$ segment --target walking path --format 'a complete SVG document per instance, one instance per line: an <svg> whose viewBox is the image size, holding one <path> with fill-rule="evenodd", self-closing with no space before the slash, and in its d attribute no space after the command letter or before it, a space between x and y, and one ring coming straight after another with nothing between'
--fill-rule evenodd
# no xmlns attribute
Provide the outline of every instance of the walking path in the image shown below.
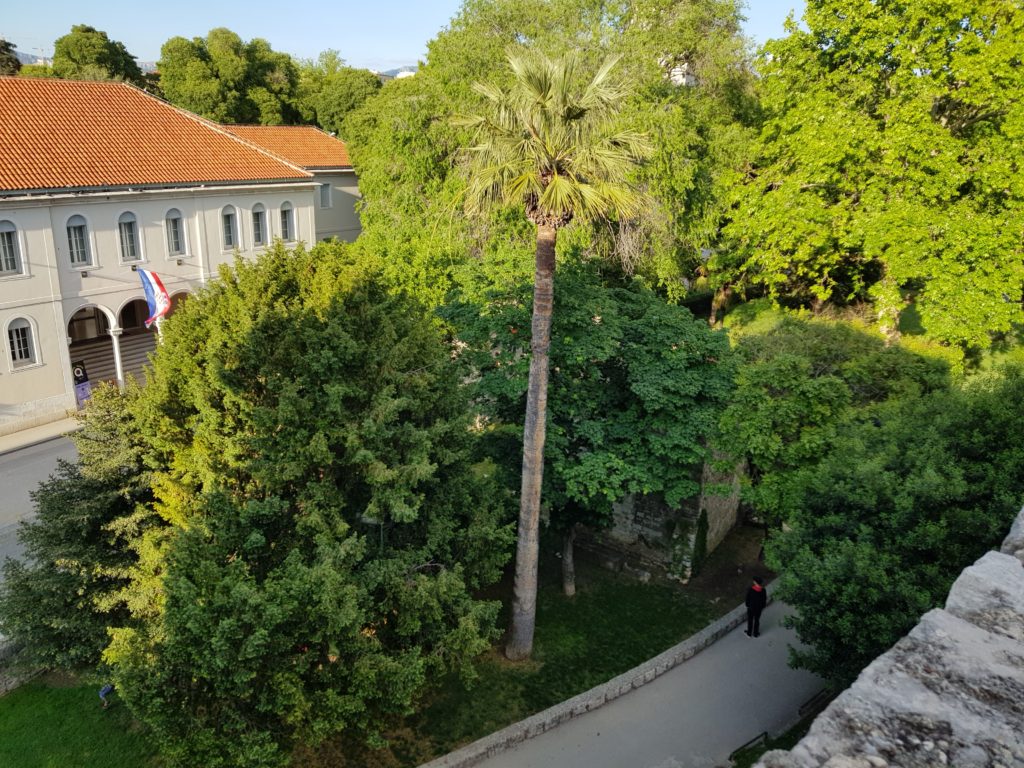
<svg viewBox="0 0 1024 768"><path fill-rule="evenodd" d="M797 644L795 634L779 623L791 609L777 601L768 607L762 617L760 639L747 638L741 625L696 655L647 684L592 711L568 721L505 752L476 764L485 768L709 768L728 765L729 753L764 731L776 736L799 720L798 708L823 688L822 680L807 672L790 669L787 664L787 644Z"/></svg>

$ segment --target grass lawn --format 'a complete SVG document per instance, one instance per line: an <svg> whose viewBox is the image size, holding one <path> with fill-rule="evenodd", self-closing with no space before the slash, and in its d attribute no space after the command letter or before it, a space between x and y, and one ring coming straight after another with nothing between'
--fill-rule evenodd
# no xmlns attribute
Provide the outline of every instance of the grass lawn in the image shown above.
<svg viewBox="0 0 1024 768"><path fill-rule="evenodd" d="M156 750L115 694L108 709L102 710L98 696L99 686L75 684L50 676L26 684L0 698L0 767L9 768L153 768L160 764L155 758Z"/></svg>
<svg viewBox="0 0 1024 768"><path fill-rule="evenodd" d="M559 561L551 555L554 547L546 545L547 555L542 559L534 655L529 663L509 664L497 648L478 661L479 678L469 689L454 675L421 704L419 711L386 733L390 747L373 751L339 738L314 751L300 748L293 764L307 768L398 768L415 766L515 722L620 674L688 637L740 603L751 575L770 575L756 560L762 537L759 530L740 527L711 555L702 575L685 587L669 582L644 584L594 566L580 553L577 566L577 595L569 600L561 594ZM96 685L71 685L54 676L27 684L0 699L0 765L4 768L158 768L155 747L115 695L109 710L100 709ZM494 596L504 598L511 594L510 584L504 582Z"/></svg>
<svg viewBox="0 0 1024 768"><path fill-rule="evenodd" d="M344 741L326 744L314 754L302 751L298 764L312 768L401 768L419 765L612 678L676 644L741 603L752 575L771 575L756 559L763 536L760 529L739 527L710 557L703 574L684 587L672 582L641 584L630 578L602 570L578 553L576 597L570 599L561 595L560 562L550 554L555 547L542 545L542 557L534 653L531 662L511 664L495 649L478 662L479 679L467 690L455 676L445 681L441 689L425 701L419 712L385 735L391 744L386 750L367 751Z"/></svg>

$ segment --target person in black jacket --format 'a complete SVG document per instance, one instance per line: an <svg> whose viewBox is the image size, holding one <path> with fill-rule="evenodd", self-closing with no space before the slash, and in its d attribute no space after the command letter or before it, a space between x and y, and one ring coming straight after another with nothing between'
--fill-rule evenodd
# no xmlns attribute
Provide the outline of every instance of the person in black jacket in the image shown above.
<svg viewBox="0 0 1024 768"><path fill-rule="evenodd" d="M749 637L759 637L759 621L762 612L767 603L767 591L764 585L764 580L760 577L754 577L752 585L747 590L745 603L747 610L747 628L744 633Z"/></svg>

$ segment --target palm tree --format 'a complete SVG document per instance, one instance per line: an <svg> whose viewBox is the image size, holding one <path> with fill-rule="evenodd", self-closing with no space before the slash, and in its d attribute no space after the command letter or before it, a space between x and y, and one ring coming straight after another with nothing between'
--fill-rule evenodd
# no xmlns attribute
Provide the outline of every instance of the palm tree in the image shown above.
<svg viewBox="0 0 1024 768"><path fill-rule="evenodd" d="M531 352L524 437L521 492L512 625L505 653L510 660L526 659L532 651L536 605L539 515L543 474L549 346L553 303L553 285L557 231L574 220L590 221L602 218L627 218L640 212L641 196L626 181L632 168L649 150L644 135L615 127L618 106L626 96L626 87L610 77L617 58L607 59L590 82L580 87L574 56L553 60L537 53L509 53L508 59L515 80L509 90L477 83L473 88L488 101L486 114L458 119L458 123L476 129L476 145L470 148L470 173L466 201L467 213L479 213L494 205L523 204L526 216L537 228Z"/></svg>

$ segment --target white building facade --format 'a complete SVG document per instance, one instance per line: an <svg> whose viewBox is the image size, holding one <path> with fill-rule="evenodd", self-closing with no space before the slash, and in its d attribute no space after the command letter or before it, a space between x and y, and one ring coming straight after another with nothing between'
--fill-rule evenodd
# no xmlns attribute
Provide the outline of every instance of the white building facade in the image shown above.
<svg viewBox="0 0 1024 768"><path fill-rule="evenodd" d="M0 77L0 167L0 202L0 435L59 419L78 406L76 382L108 380L122 384L129 375L138 376L155 344L155 328L146 329L147 308L137 268L157 273L172 298L172 305L201 289L222 264L257 255L279 238L287 244L315 242L326 225L318 224L323 182L304 169L200 119L123 84L40 81ZM56 123L64 110L84 116L84 127L66 130ZM357 226L343 229L347 240L358 234L357 214L351 208L338 217ZM46 131L65 131L52 140Z"/></svg>

